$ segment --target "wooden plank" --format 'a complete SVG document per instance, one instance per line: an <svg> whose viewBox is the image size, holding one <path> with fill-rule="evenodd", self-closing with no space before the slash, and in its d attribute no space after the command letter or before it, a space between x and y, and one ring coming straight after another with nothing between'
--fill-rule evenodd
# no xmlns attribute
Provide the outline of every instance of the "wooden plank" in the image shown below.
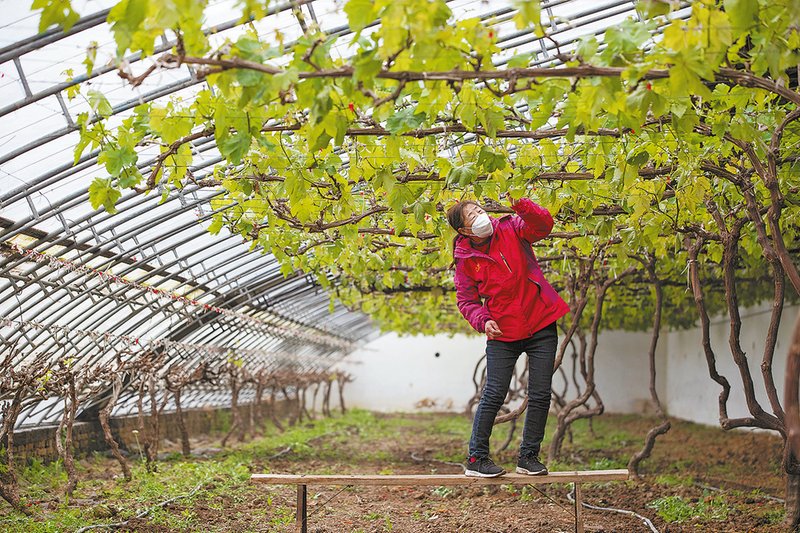
<svg viewBox="0 0 800 533"><path fill-rule="evenodd" d="M576 529L576 533L584 533L583 523L582 518L582 502L581 487L581 483L575 481L574 486L575 511Z"/></svg>
<svg viewBox="0 0 800 533"><path fill-rule="evenodd" d="M507 484L512 485L558 483L583 483L628 480L628 469L617 469L615 470L580 471L552 472L543 476L532 476L514 473L509 473L496 478L486 478L468 477L464 475L321 475L255 474L251 475L251 482L261 484L346 485L397 486L447 486L496 485Z"/></svg>
<svg viewBox="0 0 800 533"><path fill-rule="evenodd" d="M307 533L307 485L297 485L297 499L296 522L296 533Z"/></svg>

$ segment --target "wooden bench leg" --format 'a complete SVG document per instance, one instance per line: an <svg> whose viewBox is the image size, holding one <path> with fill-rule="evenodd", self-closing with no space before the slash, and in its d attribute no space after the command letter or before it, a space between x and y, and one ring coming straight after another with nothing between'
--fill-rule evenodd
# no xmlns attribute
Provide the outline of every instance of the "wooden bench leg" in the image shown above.
<svg viewBox="0 0 800 533"><path fill-rule="evenodd" d="M575 502L575 513L576 529L576 533L584 533L584 530L582 520L582 514L581 491L581 483L577 482L574 482Z"/></svg>
<svg viewBox="0 0 800 533"><path fill-rule="evenodd" d="M307 485L297 485L297 499L296 522L296 529L297 533L307 533Z"/></svg>

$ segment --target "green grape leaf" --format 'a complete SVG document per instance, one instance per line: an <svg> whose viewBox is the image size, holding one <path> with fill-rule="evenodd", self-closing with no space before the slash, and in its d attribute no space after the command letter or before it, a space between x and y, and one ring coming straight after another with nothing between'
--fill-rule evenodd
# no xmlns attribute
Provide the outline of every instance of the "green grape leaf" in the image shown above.
<svg viewBox="0 0 800 533"><path fill-rule="evenodd" d="M118 178L118 186L123 189L137 186L142 181L143 177L138 169L134 166L125 168L123 168Z"/></svg>
<svg viewBox="0 0 800 533"><path fill-rule="evenodd" d="M477 116L490 138L495 139L496 137L497 130L503 129L505 125L503 112L495 109L477 109Z"/></svg>
<svg viewBox="0 0 800 533"><path fill-rule="evenodd" d="M414 109L408 107L395 113L387 119L385 128L393 134L401 133L412 130L420 126L424 121L426 117L426 113L414 113Z"/></svg>
<svg viewBox="0 0 800 533"><path fill-rule="evenodd" d="M145 19L147 12L149 0L123 0L112 7L107 18L107 22L111 23L111 30L114 35L117 46L117 57L121 59L133 43L133 36L139 30Z"/></svg>
<svg viewBox="0 0 800 533"><path fill-rule="evenodd" d="M221 215L215 215L212 222L208 227L207 231L213 235L217 235L221 230L223 226L224 220Z"/></svg>
<svg viewBox="0 0 800 533"><path fill-rule="evenodd" d="M321 150L327 147L330 143L332 137L323 131L318 135L314 141L313 145L311 147L311 151L316 151Z"/></svg>
<svg viewBox="0 0 800 533"><path fill-rule="evenodd" d="M503 154L499 154L495 153L485 146L481 146L477 163L487 173L491 173L497 170L502 170L506 168L506 156Z"/></svg>
<svg viewBox="0 0 800 533"><path fill-rule="evenodd" d="M236 165L240 163L249 150L252 139L248 132L237 132L236 134L224 140L219 148L221 152L232 164Z"/></svg>
<svg viewBox="0 0 800 533"><path fill-rule="evenodd" d="M263 86L268 84L269 82L266 74L252 69L238 69L236 72L236 78L239 84L243 87Z"/></svg>
<svg viewBox="0 0 800 533"><path fill-rule="evenodd" d="M510 3L517 11L513 18L517 29L521 30L532 27L536 27L541 25L541 9L538 1L524 0L514 0Z"/></svg>
<svg viewBox="0 0 800 533"><path fill-rule="evenodd" d="M109 116L114 112L107 98L99 91L91 88L87 93L89 102L94 112L103 117Z"/></svg>
<svg viewBox="0 0 800 533"><path fill-rule="evenodd" d="M43 33L49 28L54 25L61 27L64 32L68 32L76 22L80 19L80 15L72 9L70 0L34 0L30 9L42 9L38 29L39 34Z"/></svg>
<svg viewBox="0 0 800 533"><path fill-rule="evenodd" d="M759 4L758 0L723 0L722 3L730 21L730 30L735 37L747 33L754 25L758 24L759 8Z"/></svg>
<svg viewBox="0 0 800 533"><path fill-rule="evenodd" d="M99 209L102 205L109 214L116 214L117 210L114 203L121 197L121 192L116 188L110 185L109 180L105 179L97 178L90 184L89 191L89 197L90 203L95 210Z"/></svg>
<svg viewBox="0 0 800 533"><path fill-rule="evenodd" d="M344 10L348 17L349 24L351 31L358 31L362 29L374 20L377 16L376 8L371 0L350 0L344 4Z"/></svg>
<svg viewBox="0 0 800 533"><path fill-rule="evenodd" d="M640 84L635 91L628 96L626 100L626 105L628 109L636 113L638 117L638 122L643 123L647 118L648 111L651 111L655 117L659 117L664 114L668 101L653 90L648 88L646 84Z"/></svg>
<svg viewBox="0 0 800 533"><path fill-rule="evenodd" d="M469 163L465 165L451 168L451 169L447 176L446 181L448 185L453 184L457 184L463 187L465 187L476 179L478 175L478 173L473 163Z"/></svg>

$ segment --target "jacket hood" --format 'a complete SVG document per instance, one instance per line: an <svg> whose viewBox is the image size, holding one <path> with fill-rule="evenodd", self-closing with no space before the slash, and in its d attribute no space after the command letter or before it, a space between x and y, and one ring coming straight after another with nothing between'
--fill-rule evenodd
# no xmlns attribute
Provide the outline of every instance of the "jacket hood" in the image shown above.
<svg viewBox="0 0 800 533"><path fill-rule="evenodd" d="M459 259L463 259L475 256L485 256L485 254L473 248L469 237L464 236L459 234L454 249L454 258ZM510 213L497 218L489 216L492 224L493 232L493 236L502 220L512 217Z"/></svg>

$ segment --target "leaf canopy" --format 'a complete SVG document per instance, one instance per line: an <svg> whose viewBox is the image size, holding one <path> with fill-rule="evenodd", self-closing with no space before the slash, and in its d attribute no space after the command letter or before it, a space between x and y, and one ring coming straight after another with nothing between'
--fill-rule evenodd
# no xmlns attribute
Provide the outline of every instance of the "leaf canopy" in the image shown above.
<svg viewBox="0 0 800 533"><path fill-rule="evenodd" d="M772 244L789 257L797 231L800 180L796 151L800 138L796 66L800 61L800 9L796 2L758 0L694 1L679 17L666 2L643 1L637 6L641 14L607 30L600 38L585 36L570 46L559 43L537 1L513 1L513 25L558 46L559 55L544 64L531 54L502 50L495 18L456 19L445 0L349 0L343 5L353 34L346 38L326 34L296 10L305 34L293 43L251 30L213 51L203 30L208 3L183 0L121 0L108 15L120 60L127 51L152 54L157 37L166 32L180 40L145 76L189 64L208 87L186 100L141 104L131 118L111 128L109 101L96 89L85 90L94 115L83 117L76 159L88 147L99 147L107 178L97 178L90 187L92 206L112 211L124 187L145 191L196 184L220 189L209 231L237 233L281 261L286 274L301 268L347 305L371 314L385 329L413 333L458 332L468 328L456 309L452 278L452 236L445 213L456 200L477 199L495 214L509 213L507 196L527 196L551 210L557 221L553 235L534 246L549 279L565 293L584 267L608 278L635 264L634 255L658 258L658 273L668 282L665 320L673 327L688 327L695 319L693 301L686 291L687 239L706 238L700 261L711 292L721 276L721 240L738 220L744 220L737 245L741 303L750 305L770 296L768 252ZM648 328L649 284L643 275L630 278L608 297L607 327ZM200 179L189 170L198 156L191 142L211 137L222 162ZM43 26L68 25L73 18L69 2L37 2ZM269 2L241 1L243 22L268 16ZM150 169L140 172L139 146L156 143L162 152ZM725 302L711 295L710 309L721 310ZM133 86L143 80L120 70Z"/></svg>

